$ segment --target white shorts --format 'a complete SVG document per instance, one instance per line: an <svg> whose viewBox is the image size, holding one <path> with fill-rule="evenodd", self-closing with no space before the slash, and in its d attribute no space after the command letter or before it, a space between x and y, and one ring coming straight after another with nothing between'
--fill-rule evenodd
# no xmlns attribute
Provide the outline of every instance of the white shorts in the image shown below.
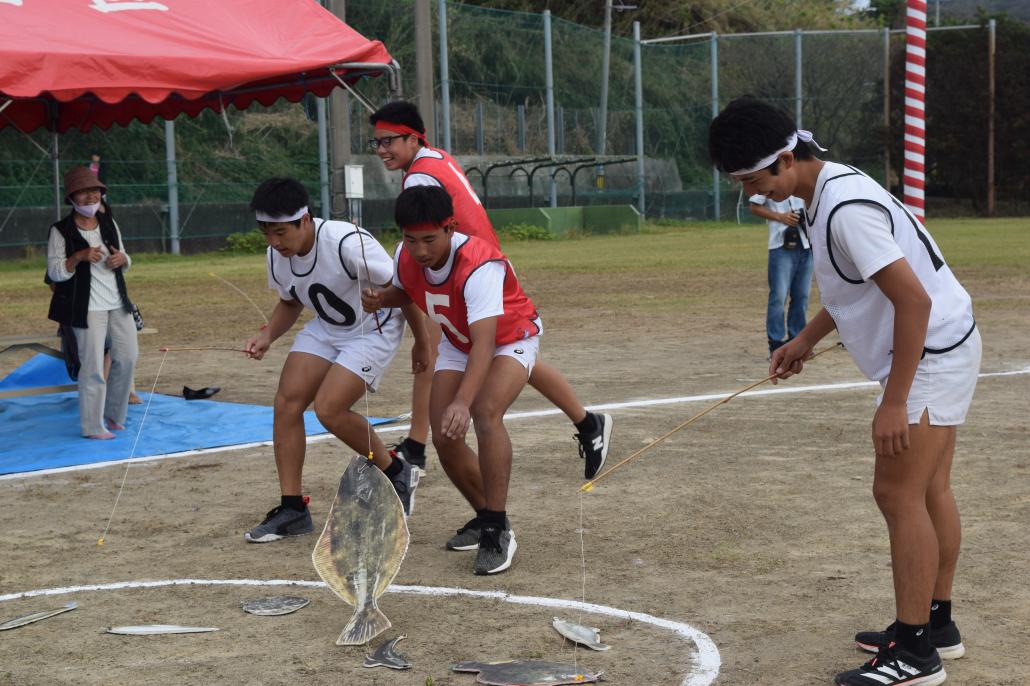
<svg viewBox="0 0 1030 686"><path fill-rule="evenodd" d="M365 329L363 336L361 330L351 330L347 336L331 335L328 327L316 317L307 323L296 337L290 352L302 352L317 356L339 365L364 379L368 389L375 393L384 372L394 357L400 345L404 329L404 317L399 310L393 310L391 315L382 325L382 334L373 325Z"/></svg>
<svg viewBox="0 0 1030 686"><path fill-rule="evenodd" d="M514 358L527 369L527 378L531 373L539 353L540 335L536 335L513 343L495 347L494 356L508 356ZM467 364L468 354L455 347L446 336L443 336L438 347L438 355L434 371L442 371L447 370L464 372Z"/></svg>
<svg viewBox="0 0 1030 686"><path fill-rule="evenodd" d="M980 331L976 327L963 344L951 351L941 354L926 354L918 365L909 394L907 404L908 422L917 425L926 410L930 426L951 426L963 424L974 393L980 368L982 349ZM882 393L877 399L877 406L882 400ZM880 383L885 389L887 379Z"/></svg>

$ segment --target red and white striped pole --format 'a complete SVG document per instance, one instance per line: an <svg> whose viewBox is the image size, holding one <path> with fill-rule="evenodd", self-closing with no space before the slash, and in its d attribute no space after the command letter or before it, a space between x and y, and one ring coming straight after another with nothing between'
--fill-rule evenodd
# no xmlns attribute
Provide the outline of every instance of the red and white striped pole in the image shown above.
<svg viewBox="0 0 1030 686"><path fill-rule="evenodd" d="M926 74L926 22L927 2L923 0L907 0L906 35L906 65L905 72L903 201L922 223L925 217L924 187L925 183L925 96Z"/></svg>

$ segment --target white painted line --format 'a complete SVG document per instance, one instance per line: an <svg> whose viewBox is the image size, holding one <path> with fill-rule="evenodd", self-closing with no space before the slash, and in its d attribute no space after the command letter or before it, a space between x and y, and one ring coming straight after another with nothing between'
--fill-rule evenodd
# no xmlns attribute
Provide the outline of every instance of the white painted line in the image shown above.
<svg viewBox="0 0 1030 686"><path fill-rule="evenodd" d="M232 445L127 459L0 475L0 480L9 480L101 468L128 463L151 462L169 459L271 446L272 441L264 441ZM587 409L595 411L647 407L717 400L728 396L732 390L712 394L652 399L644 399L587 406ZM739 398L784 394L850 390L858 388L871 388L879 385L875 381L856 381L830 384L790 387L777 387L743 393ZM505 415L505 420L513 420L559 415L563 412L555 408L511 413ZM1030 366L1020 369L1000 372L980 373L979 378L1014 376L1030 374ZM408 431L410 424L392 425L375 427L378 434ZM310 444L336 438L332 434L326 433L307 437L306 442Z"/></svg>
<svg viewBox="0 0 1030 686"><path fill-rule="evenodd" d="M717 678L721 664L721 658L717 647L709 636L688 624L641 613L608 606L571 600L532 596L511 595L501 591L479 591L450 587L390 585L386 591L401 594L447 597L464 597L495 600L516 604L575 610L635 621L671 631L695 644L696 650L692 670L680 681L680 686L709 686ZM244 579L172 579L151 581L130 581L43 589L0 595L0 602L27 598L87 592L175 586L296 586L312 588L328 588L324 582L318 581L274 579L270 580Z"/></svg>

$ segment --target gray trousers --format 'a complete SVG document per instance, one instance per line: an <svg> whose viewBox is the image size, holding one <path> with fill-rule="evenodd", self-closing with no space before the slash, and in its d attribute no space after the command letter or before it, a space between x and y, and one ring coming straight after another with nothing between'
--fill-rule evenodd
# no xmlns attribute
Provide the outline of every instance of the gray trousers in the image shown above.
<svg viewBox="0 0 1030 686"><path fill-rule="evenodd" d="M106 433L105 418L124 425L126 417L129 393L133 385L134 370L138 354L137 333L133 316L120 308L115 310L88 312L87 320L88 328L73 327L81 365L78 377L80 420L82 435L89 436ZM104 348L110 348L111 366L108 381L104 380Z"/></svg>

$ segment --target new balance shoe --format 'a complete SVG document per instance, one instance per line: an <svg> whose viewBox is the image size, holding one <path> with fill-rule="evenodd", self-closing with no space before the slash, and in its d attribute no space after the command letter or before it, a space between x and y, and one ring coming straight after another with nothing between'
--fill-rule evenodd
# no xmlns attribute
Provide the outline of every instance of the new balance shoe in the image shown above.
<svg viewBox="0 0 1030 686"><path fill-rule="evenodd" d="M580 457L585 460L584 474L587 479L593 478L603 467L609 451L613 420L610 414L593 414L596 420L594 432L586 433L580 433L574 434L578 444Z"/></svg>
<svg viewBox="0 0 1030 686"><path fill-rule="evenodd" d="M420 472L404 459L398 456L397 459L402 463L402 468L400 472L390 479L402 503L405 516L410 516L413 509L415 491L419 482Z"/></svg>
<svg viewBox="0 0 1030 686"><path fill-rule="evenodd" d="M419 471L421 476L426 475L426 457L424 451L419 455L409 448L406 447L406 441L396 444L390 448L389 453L392 457L398 457L406 461Z"/></svg>
<svg viewBox="0 0 1030 686"><path fill-rule="evenodd" d="M263 521L244 535L246 541L253 543L265 543L275 541L285 537L302 535L314 531L310 512L307 508L301 512L280 505L269 511Z"/></svg>
<svg viewBox="0 0 1030 686"><path fill-rule="evenodd" d="M895 643L891 642L880 649L879 653L862 667L837 674L834 682L839 686L933 686L943 683L947 677L939 654L935 650L929 657L921 658L905 651L898 650Z"/></svg>
<svg viewBox="0 0 1030 686"><path fill-rule="evenodd" d="M455 535L448 540L445 545L446 549L454 551L463 551L479 549L481 530L481 522L477 516L457 530Z"/></svg>
<svg viewBox="0 0 1030 686"><path fill-rule="evenodd" d="M941 627L930 629L930 643L936 648L942 659L959 659L966 653L957 625L953 621ZM860 649L871 653L878 653L882 647L890 644L894 639L894 622L883 631L870 631L860 632L855 635L855 642Z"/></svg>
<svg viewBox="0 0 1030 686"><path fill-rule="evenodd" d="M475 563L474 571L476 575L488 575L502 572L510 567L517 548L517 544L513 533L510 527L501 529L495 526L484 526L481 530L479 549Z"/></svg>

